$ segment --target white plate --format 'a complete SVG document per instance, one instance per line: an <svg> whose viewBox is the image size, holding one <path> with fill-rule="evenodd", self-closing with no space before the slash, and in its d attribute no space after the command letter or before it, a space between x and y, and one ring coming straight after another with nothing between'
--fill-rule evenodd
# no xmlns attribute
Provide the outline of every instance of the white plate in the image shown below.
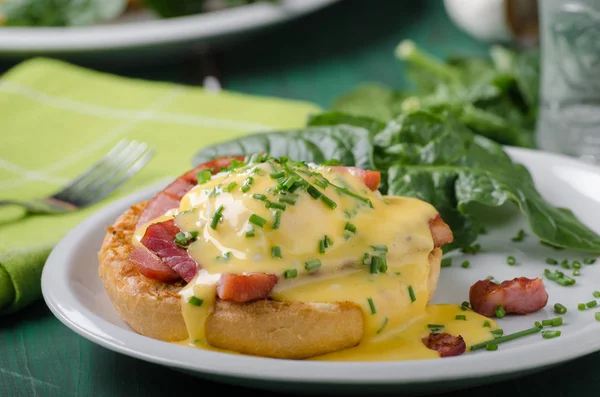
<svg viewBox="0 0 600 397"><path fill-rule="evenodd" d="M582 312L577 310L577 303L592 301L592 291L600 288L600 264L584 265L575 286L563 287L546 280L545 284L550 297L547 308L529 316L513 316L498 320L501 327L508 333L531 327L534 321L555 317L552 307L558 301L568 308L560 338L544 339L538 334L503 344L495 352L479 351L452 358L397 362L323 362L278 360L205 351L150 339L134 332L119 318L103 289L97 273L97 253L104 235L104 228L131 204L150 197L160 187L155 187L134 194L101 210L72 230L52 252L43 271L42 288L47 304L60 321L82 336L114 351L212 379L264 388L300 391L369 392L419 393L454 389L520 375L600 350L600 322L595 321L593 308ZM468 288L476 281L491 275L500 280L521 276L531 277L542 276L544 269L552 267L544 263L545 257L580 259L586 256L579 253L555 250L541 245L530 235L522 243L514 243L509 240L525 225L521 216L509 207L489 213L490 223L497 223L479 240L485 251L474 256L457 254L452 267L443 269L434 301L459 303L468 299ZM509 154L529 168L542 195L555 205L569 207L592 228L600 232L600 169L563 156L528 150L510 148ZM508 266L505 261L508 255L516 256L518 266ZM471 260L471 269L462 269L459 264L465 259Z"/></svg>
<svg viewBox="0 0 600 397"><path fill-rule="evenodd" d="M48 27L0 28L0 54L15 55L34 55L38 54L92 52L106 50L126 50L190 42L203 42L248 31L283 22L315 11L340 0L282 0L280 4L257 3L218 11L189 16L167 19L159 19L146 12L134 14L109 24L81 27Z"/></svg>

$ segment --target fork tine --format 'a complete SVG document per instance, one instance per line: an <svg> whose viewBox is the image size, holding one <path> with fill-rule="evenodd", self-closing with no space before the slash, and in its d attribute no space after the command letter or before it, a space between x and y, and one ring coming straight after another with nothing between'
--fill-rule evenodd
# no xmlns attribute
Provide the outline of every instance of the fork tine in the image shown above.
<svg viewBox="0 0 600 397"><path fill-rule="evenodd" d="M148 163L153 156L155 151L152 148L147 151L133 163L125 173L118 179L111 184L105 187L94 195L92 200L87 204L92 204L104 198L113 191L139 171Z"/></svg>
<svg viewBox="0 0 600 397"><path fill-rule="evenodd" d="M110 161L112 157L118 155L124 148L128 146L128 140L124 139L116 144L105 156L96 163L89 168L61 190L58 194L62 193L69 189L73 188L83 181L92 174L99 168L103 165ZM53 196L60 199L57 195Z"/></svg>
<svg viewBox="0 0 600 397"><path fill-rule="evenodd" d="M113 162L108 163L96 177L88 182L87 186L82 187L79 191L77 195L80 196L92 195L103 186L118 176L118 174L122 172L131 166L147 149L148 145L144 143L140 143L133 141L131 149L125 153L124 151L119 158L115 158Z"/></svg>
<svg viewBox="0 0 600 397"><path fill-rule="evenodd" d="M53 196L54 198L65 201L72 202L77 199L81 192L85 192L90 184L102 177L109 171L113 169L120 164L127 155L138 146L138 142L134 141L123 140L112 150L97 163L87 171L73 183Z"/></svg>

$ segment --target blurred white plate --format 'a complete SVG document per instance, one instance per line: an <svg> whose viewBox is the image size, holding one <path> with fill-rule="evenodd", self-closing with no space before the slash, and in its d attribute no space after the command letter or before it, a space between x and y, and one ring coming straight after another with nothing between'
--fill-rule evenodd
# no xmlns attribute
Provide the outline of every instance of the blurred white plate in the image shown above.
<svg viewBox="0 0 600 397"><path fill-rule="evenodd" d="M42 288L45 301L60 321L85 338L117 352L210 379L253 387L301 392L349 394L391 392L395 395L440 392L492 382L518 376L600 350L600 323L593 318L600 308L577 311L577 304L593 300L593 291L600 288L600 263L584 265L575 285L566 288L544 279L550 299L546 308L528 316L508 316L497 321L507 334L532 327L534 322L556 317L552 306L559 301L569 310L563 317L562 336L552 339L543 339L540 333L499 345L498 351L475 351L453 358L391 362L340 362L280 360L206 351L155 340L135 333L118 316L103 288L97 272L98 265L97 256L107 226L132 204L151 197L161 186L155 186L129 196L104 208L72 230L56 247L46 263L42 277ZM530 234L523 242L515 243L509 241L521 227L527 230L521 216L505 209L501 216L489 219L490 233L479 239L483 252L473 255L456 254L452 267L442 269L439 285L434 298L435 303L459 303L468 299L469 286L491 274L499 281L519 276L543 277L544 269L553 267L544 263L546 257L582 259L582 253L559 251L543 246ZM542 195L555 205L569 207L594 230L600 231L600 169L563 156L536 151L510 148L508 152L514 159L528 167ZM505 259L512 254L518 262L516 266L508 266ZM459 264L468 258L472 266L464 270Z"/></svg>
<svg viewBox="0 0 600 397"><path fill-rule="evenodd" d="M59 53L63 54L112 50L128 50L167 45L206 42L284 22L320 9L339 0L281 0L281 4L257 3L196 15L167 19L158 19L148 12L134 12L110 24L79 27L54 27L0 28L0 55L25 56Z"/></svg>

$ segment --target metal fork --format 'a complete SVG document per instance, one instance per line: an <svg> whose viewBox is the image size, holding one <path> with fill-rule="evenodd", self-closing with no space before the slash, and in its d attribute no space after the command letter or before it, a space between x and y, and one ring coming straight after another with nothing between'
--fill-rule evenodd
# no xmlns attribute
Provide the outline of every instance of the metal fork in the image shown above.
<svg viewBox="0 0 600 397"><path fill-rule="evenodd" d="M0 200L0 206L16 205L24 207L29 213L44 214L56 214L74 211L80 208L91 205L101 200L144 167L154 155L154 149L149 147L146 143L142 143L135 141L121 140L98 162L92 166L62 189L51 196L27 201L13 200Z"/></svg>

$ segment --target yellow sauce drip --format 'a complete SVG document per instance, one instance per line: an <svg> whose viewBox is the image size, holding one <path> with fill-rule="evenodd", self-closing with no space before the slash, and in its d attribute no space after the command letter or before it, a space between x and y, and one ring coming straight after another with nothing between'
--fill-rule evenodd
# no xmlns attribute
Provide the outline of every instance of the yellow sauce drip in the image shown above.
<svg viewBox="0 0 600 397"><path fill-rule="evenodd" d="M317 358L323 360L395 360L438 357L437 353L426 348L420 339L430 333L427 324L444 324L446 332L463 336L468 345L490 339L489 331L497 327L492 321L492 328L482 327L486 318L454 305L427 305L437 280L431 280L428 257L434 246L428 221L438 214L433 206L417 199L402 197L383 197L377 192L370 191L361 179L351 173L333 168L312 166L297 172L337 205L332 210L322 198L314 198L304 190L295 192L296 203L281 210L279 226L275 226L276 210L265 202L282 203L275 190L279 181L270 177L269 173L281 171L278 165L268 162L251 165L216 175L209 181L195 187L184 196L178 209L138 229L134 236L134 242L139 242L149 224L174 217L176 224L182 232L197 233L197 238L188 246L188 253L202 268L194 279L181 291L183 315L190 339L184 343L213 350L205 341L204 324L212 309L216 294L216 283L222 274L268 273L278 275L278 281L271 295L275 300L310 302L354 302L362 308L365 321L364 339L359 346ZM381 246L388 247L385 256L388 271L371 273L372 256L382 255ZM316 187L315 181L323 177L336 186ZM327 237L334 243L320 253L320 242ZM222 206L221 217L215 228L210 227L215 214ZM253 214L265 221L262 227L249 221ZM192 295L203 301L201 307L188 303ZM317 269L306 269L306 262L320 261ZM283 274L294 269L297 277L287 279ZM282 258L272 256L273 247L279 247ZM455 320L455 315L465 315L468 321ZM353 195L341 192L339 188L347 188ZM366 203L352 195L363 197L371 203ZM243 185L250 186L247 192L242 191Z"/></svg>

